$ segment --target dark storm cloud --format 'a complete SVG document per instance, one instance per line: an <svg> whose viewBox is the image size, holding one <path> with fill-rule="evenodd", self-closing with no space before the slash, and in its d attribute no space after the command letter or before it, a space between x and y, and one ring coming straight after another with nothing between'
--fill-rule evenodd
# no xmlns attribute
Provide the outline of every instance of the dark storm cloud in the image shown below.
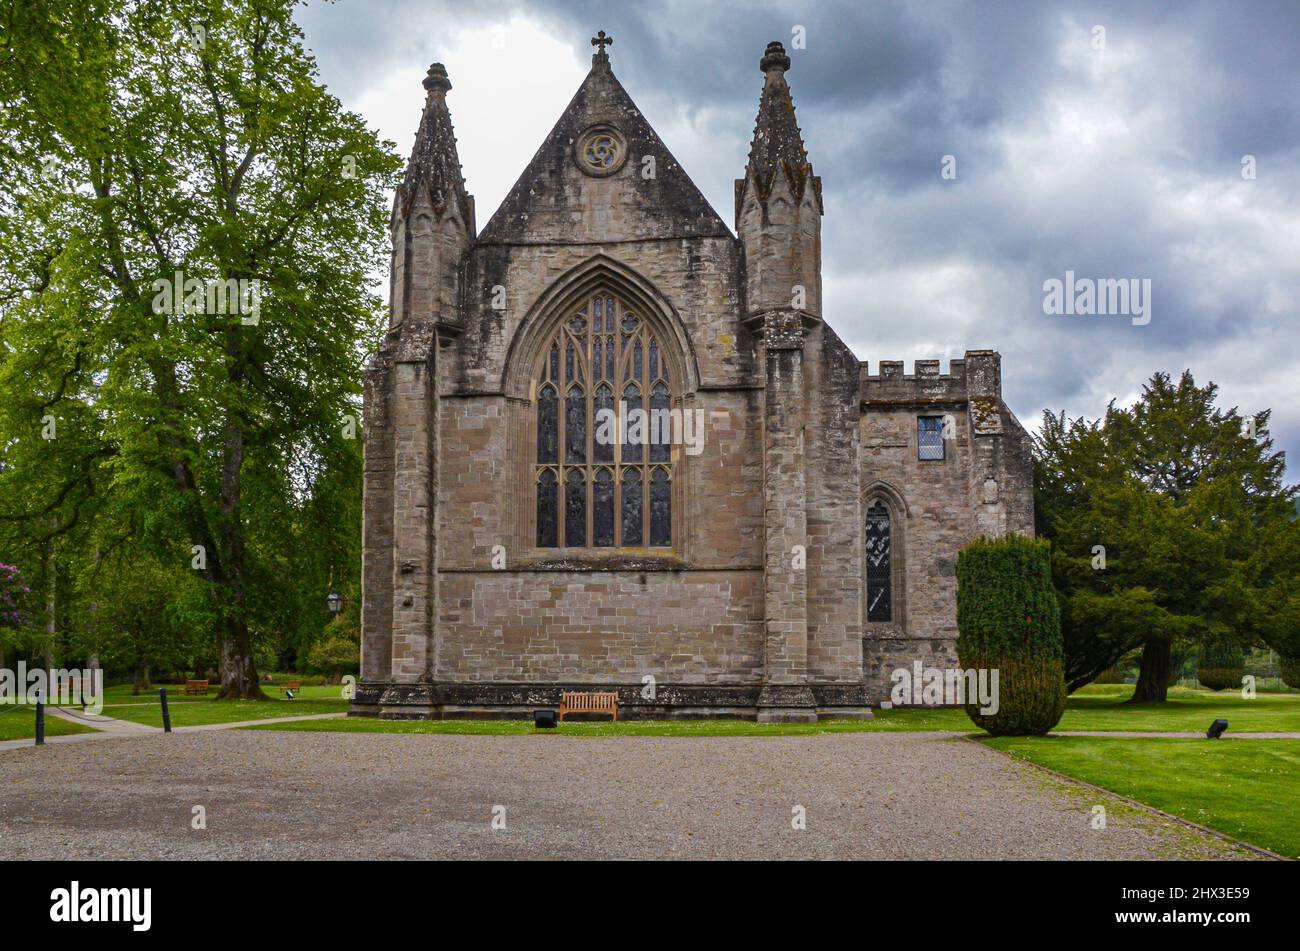
<svg viewBox="0 0 1300 951"><path fill-rule="evenodd" d="M1222 384L1225 401L1251 410L1273 405L1278 446L1300 449L1300 384L1294 379L1300 259L1300 4L1207 2L811 3L592 2L440 4L390 2L346 5L350 18L307 11L299 19L331 76L358 88L440 44L412 24L482 25L522 13L582 53L596 28L613 34L615 71L666 139L725 220L731 220L731 180L741 173L762 83L756 63L767 40L790 42L795 25L806 29L807 49L793 49L790 82L811 158L825 185L824 249L827 319L864 359L958 356L964 348L997 347L1004 355L1004 390L1017 415L1032 425L1044 406L1097 416L1109 398L1131 399L1153 371L1191 369ZM1150 278L1154 295L1152 323L1136 327L1127 319L1044 315L1042 283L1069 270L1084 278ZM945 182L938 174L943 155L956 156L959 177ZM1258 179L1241 179L1244 155L1257 161ZM1106 50L1091 49L1091 29L1105 27Z"/></svg>

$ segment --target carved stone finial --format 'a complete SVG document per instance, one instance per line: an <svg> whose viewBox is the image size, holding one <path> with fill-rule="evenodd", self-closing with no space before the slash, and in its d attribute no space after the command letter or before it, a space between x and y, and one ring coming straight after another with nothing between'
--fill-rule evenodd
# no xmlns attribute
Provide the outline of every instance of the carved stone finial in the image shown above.
<svg viewBox="0 0 1300 951"><path fill-rule="evenodd" d="M598 48L598 52L593 55L593 64L609 64L609 57L605 50L605 47L614 43L613 37L607 35L604 30L600 30L596 37L591 38L591 44Z"/></svg>
<svg viewBox="0 0 1300 951"><path fill-rule="evenodd" d="M452 88L444 66L440 63L433 63L429 68L426 76L422 83L423 87L428 91L440 90L444 93Z"/></svg>
<svg viewBox="0 0 1300 951"><path fill-rule="evenodd" d="M783 44L778 41L772 41L767 45L765 53L760 62L760 70L765 73L773 69L779 69L787 72L791 66L791 61L784 48Z"/></svg>

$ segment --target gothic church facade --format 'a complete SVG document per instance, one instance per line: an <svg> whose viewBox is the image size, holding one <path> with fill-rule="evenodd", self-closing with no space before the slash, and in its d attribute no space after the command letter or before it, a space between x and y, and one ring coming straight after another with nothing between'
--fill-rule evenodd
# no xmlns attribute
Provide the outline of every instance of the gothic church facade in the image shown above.
<svg viewBox="0 0 1300 951"><path fill-rule="evenodd" d="M602 32L590 73L497 212L480 232L462 174L446 98L451 85L441 65L430 67L416 145L394 203L390 330L366 373L362 669L352 712L387 717L521 716L558 703L562 689L618 690L623 717L734 716L780 721L869 715L897 667L955 665L956 552L974 536L1033 531L1029 439L1001 398L999 354L970 350L941 374L939 361L882 361L872 374L831 329L821 295L822 182L810 164L786 81L790 60L779 43L770 44L760 62L764 80L749 160L735 186L734 232L714 211L614 77Z"/></svg>

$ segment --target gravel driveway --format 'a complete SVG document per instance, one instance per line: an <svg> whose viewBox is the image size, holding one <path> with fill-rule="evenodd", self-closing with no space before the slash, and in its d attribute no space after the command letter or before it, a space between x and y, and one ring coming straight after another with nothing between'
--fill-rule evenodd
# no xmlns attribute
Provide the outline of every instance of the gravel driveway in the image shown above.
<svg viewBox="0 0 1300 951"><path fill-rule="evenodd" d="M1253 856L1218 839L1066 783L953 735L872 733L743 738L400 735L219 731L133 737L0 752L0 851L8 858L694 858L1015 859L1248 858ZM1091 828L1092 806L1106 805L1106 829ZM207 830L190 828L195 805L205 807ZM796 805L806 810L806 829L791 828ZM503 809L505 829L493 829L494 806Z"/></svg>

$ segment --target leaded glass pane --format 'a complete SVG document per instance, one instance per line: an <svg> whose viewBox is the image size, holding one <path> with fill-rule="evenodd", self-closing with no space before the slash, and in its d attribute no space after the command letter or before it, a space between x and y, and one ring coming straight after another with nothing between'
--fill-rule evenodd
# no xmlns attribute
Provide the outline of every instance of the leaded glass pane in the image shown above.
<svg viewBox="0 0 1300 951"><path fill-rule="evenodd" d="M667 472L661 468L655 468L651 479L650 500L650 545L656 547L670 546L671 542L671 485Z"/></svg>
<svg viewBox="0 0 1300 951"><path fill-rule="evenodd" d="M553 470L545 469L537 481L537 547L557 547L558 540L557 480Z"/></svg>
<svg viewBox="0 0 1300 951"><path fill-rule="evenodd" d="M586 399L581 388L574 386L569 389L566 399L565 416L565 464L581 464L586 461L587 413Z"/></svg>
<svg viewBox="0 0 1300 951"><path fill-rule="evenodd" d="M597 547L609 547L614 545L614 482L612 474L606 469L599 469L596 475L593 488L593 545Z"/></svg>
<svg viewBox="0 0 1300 951"><path fill-rule="evenodd" d="M643 492L641 470L637 468L628 468L623 471L622 494L622 545L631 547L643 545Z"/></svg>
<svg viewBox="0 0 1300 951"><path fill-rule="evenodd" d="M923 461L936 460L943 460L945 450L943 436L943 417L937 416L920 416L918 420L918 459Z"/></svg>
<svg viewBox="0 0 1300 951"><path fill-rule="evenodd" d="M618 429L614 406L613 391L609 385L602 383L595 390L593 453L596 462L613 462L615 446L618 438Z"/></svg>
<svg viewBox="0 0 1300 951"><path fill-rule="evenodd" d="M891 523L889 511L878 499L868 508L866 522L865 554L867 565L868 622L888 622L892 620Z"/></svg>
<svg viewBox="0 0 1300 951"><path fill-rule="evenodd" d="M671 454L670 443L672 439L670 409L671 400L667 387L662 383L656 383L651 390L650 404L651 416L651 425L650 462L668 462Z"/></svg>
<svg viewBox="0 0 1300 951"><path fill-rule="evenodd" d="M639 388L635 384L631 384L624 390L624 401L626 405L627 429L627 437L622 449L622 459L626 462L641 462L643 458L642 441L645 437L645 421L642 412L642 399ZM639 419L639 425L633 425Z"/></svg>
<svg viewBox="0 0 1300 951"><path fill-rule="evenodd" d="M555 388L548 384L541 388L538 400L537 423L537 462L543 464L552 464L558 462L558 400Z"/></svg>
<svg viewBox="0 0 1300 951"><path fill-rule="evenodd" d="M565 500L565 545L571 547L582 547L586 545L586 485L583 471L579 469L570 469L566 477Z"/></svg>

